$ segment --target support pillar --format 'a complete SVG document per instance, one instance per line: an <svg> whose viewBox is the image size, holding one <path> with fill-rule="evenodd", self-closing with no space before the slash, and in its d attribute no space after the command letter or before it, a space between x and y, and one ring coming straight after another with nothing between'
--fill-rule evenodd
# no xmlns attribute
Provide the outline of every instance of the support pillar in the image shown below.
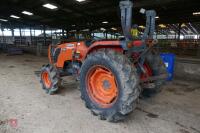
<svg viewBox="0 0 200 133"><path fill-rule="evenodd" d="M15 40L14 35L14 29L15 28L11 27L12 39L13 45L14 43L14 38Z"/></svg>
<svg viewBox="0 0 200 133"><path fill-rule="evenodd" d="M37 45L36 43L37 41L36 40L35 31L35 27L34 30L34 35L33 36L34 40L34 44Z"/></svg>
<svg viewBox="0 0 200 133"><path fill-rule="evenodd" d="M200 59L200 44L198 43L198 44L197 57L199 57ZM197 35L197 41L200 42L200 37L200 35Z"/></svg>
<svg viewBox="0 0 200 133"><path fill-rule="evenodd" d="M108 39L108 32L106 30L106 39Z"/></svg>
<svg viewBox="0 0 200 133"><path fill-rule="evenodd" d="M19 28L20 34L20 45L22 45L22 34L21 27Z"/></svg>
<svg viewBox="0 0 200 133"><path fill-rule="evenodd" d="M33 43L32 32L32 27L30 27L30 45L34 44Z"/></svg>
<svg viewBox="0 0 200 133"><path fill-rule="evenodd" d="M64 29L62 29L62 36L64 39Z"/></svg>
<svg viewBox="0 0 200 133"><path fill-rule="evenodd" d="M178 40L180 40L181 32L181 23L179 23L178 28Z"/></svg>
<svg viewBox="0 0 200 133"><path fill-rule="evenodd" d="M44 38L44 46L46 46L46 26L44 24L43 28Z"/></svg>

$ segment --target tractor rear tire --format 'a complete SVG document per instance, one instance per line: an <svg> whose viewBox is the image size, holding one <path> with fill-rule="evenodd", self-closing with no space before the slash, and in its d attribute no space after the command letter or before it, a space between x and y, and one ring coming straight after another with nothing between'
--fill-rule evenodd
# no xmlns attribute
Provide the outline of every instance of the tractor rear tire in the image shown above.
<svg viewBox="0 0 200 133"><path fill-rule="evenodd" d="M80 76L80 81L81 97L85 102L87 108L91 110L94 115L99 116L100 119L105 120L112 122L116 122L125 119L126 116L135 109L137 104L140 93L139 78L137 74L136 69L132 64L127 57L122 54L111 49L102 49L95 51L88 55L82 66Z"/></svg>
<svg viewBox="0 0 200 133"><path fill-rule="evenodd" d="M41 70L40 79L41 85L42 83L42 87L46 92L46 93L51 95L58 91L59 87L59 73L58 75L57 71L52 65L48 64L49 65L44 65Z"/></svg>
<svg viewBox="0 0 200 133"><path fill-rule="evenodd" d="M152 71L152 76L157 76L165 74L167 75L167 70L165 65L162 59L159 54L155 51L150 51L147 53L146 60L147 64L148 64ZM154 88L143 88L143 93L142 91L143 96L150 97L157 93L161 92L162 88L162 84L163 86L166 82L166 79L159 79L154 82Z"/></svg>

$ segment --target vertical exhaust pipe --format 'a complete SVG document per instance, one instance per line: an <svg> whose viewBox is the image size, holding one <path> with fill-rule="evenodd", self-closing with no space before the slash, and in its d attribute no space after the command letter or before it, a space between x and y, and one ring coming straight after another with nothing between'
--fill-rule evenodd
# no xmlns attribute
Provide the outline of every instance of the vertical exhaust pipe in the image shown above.
<svg viewBox="0 0 200 133"><path fill-rule="evenodd" d="M153 39L153 37L155 30L155 20L156 14L155 10L148 10L144 13L146 14L146 26L143 37L143 40L149 39Z"/></svg>
<svg viewBox="0 0 200 133"><path fill-rule="evenodd" d="M120 2L121 18L121 22L123 33L125 37L126 41L131 41L132 39L131 31L132 23L132 11L133 5L132 1L126 0L124 0Z"/></svg>

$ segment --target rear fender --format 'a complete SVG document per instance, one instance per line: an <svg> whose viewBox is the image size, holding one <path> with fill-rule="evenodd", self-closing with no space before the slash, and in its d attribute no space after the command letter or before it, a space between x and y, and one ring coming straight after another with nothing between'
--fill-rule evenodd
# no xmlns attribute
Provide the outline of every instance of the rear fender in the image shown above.
<svg viewBox="0 0 200 133"><path fill-rule="evenodd" d="M86 55L85 53L84 60L87 56L87 55L94 51L101 49L107 48L112 49L113 49L119 52L123 52L124 51L120 44L120 41L98 41L94 43L88 48Z"/></svg>

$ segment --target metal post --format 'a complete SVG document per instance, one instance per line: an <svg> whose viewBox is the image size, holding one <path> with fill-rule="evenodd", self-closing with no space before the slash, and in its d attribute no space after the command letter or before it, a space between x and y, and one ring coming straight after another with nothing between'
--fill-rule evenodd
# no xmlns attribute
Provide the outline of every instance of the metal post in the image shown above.
<svg viewBox="0 0 200 133"><path fill-rule="evenodd" d="M14 30L12 26L11 30L12 34L12 37L14 37Z"/></svg>
<svg viewBox="0 0 200 133"><path fill-rule="evenodd" d="M76 33L77 37L78 42L80 38L79 34L80 32L78 29Z"/></svg>
<svg viewBox="0 0 200 133"><path fill-rule="evenodd" d="M62 36L64 39L64 29L62 29Z"/></svg>
<svg viewBox="0 0 200 133"><path fill-rule="evenodd" d="M55 29L56 40L58 38L57 35L57 33Z"/></svg>
<svg viewBox="0 0 200 133"><path fill-rule="evenodd" d="M46 26L44 24L43 28L44 38L44 46L46 46Z"/></svg>
<svg viewBox="0 0 200 133"><path fill-rule="evenodd" d="M67 29L66 32L67 40L69 37L69 31Z"/></svg>
<svg viewBox="0 0 200 133"><path fill-rule="evenodd" d="M175 39L177 39L177 33L175 31Z"/></svg>
<svg viewBox="0 0 200 133"><path fill-rule="evenodd" d="M36 46L36 42L35 31L35 27L34 30L34 36L33 34L34 38L34 43Z"/></svg>
<svg viewBox="0 0 200 133"><path fill-rule="evenodd" d="M14 29L15 28L11 27L12 37L13 45L14 43Z"/></svg>
<svg viewBox="0 0 200 133"><path fill-rule="evenodd" d="M180 40L181 32L181 23L179 23L178 28L178 40Z"/></svg>
<svg viewBox="0 0 200 133"><path fill-rule="evenodd" d="M3 41L1 42L5 43L4 30L3 28L2 31L2 37ZM4 45L5 45L5 44L4 43Z"/></svg>
<svg viewBox="0 0 200 133"><path fill-rule="evenodd" d="M198 57L200 58L200 43L198 43L198 47L197 56ZM199 42L200 40L200 35L197 35L197 42Z"/></svg>
<svg viewBox="0 0 200 133"><path fill-rule="evenodd" d="M19 28L20 34L20 45L22 45L22 34L21 27Z"/></svg>
<svg viewBox="0 0 200 133"><path fill-rule="evenodd" d="M197 57L199 57L200 59L200 44L198 44Z"/></svg>
<svg viewBox="0 0 200 133"><path fill-rule="evenodd" d="M52 38L53 40L52 36L53 38L53 32L51 28L51 45L53 42Z"/></svg>
<svg viewBox="0 0 200 133"><path fill-rule="evenodd" d="M2 26L0 22L0 24L0 30L3 35ZM2 39L3 39L1 35L0 38L1 36L0 43L2 43Z"/></svg>
<svg viewBox="0 0 200 133"><path fill-rule="evenodd" d="M30 26L30 42L31 40L30 45L34 44L33 43L32 32L32 28Z"/></svg>
<svg viewBox="0 0 200 133"><path fill-rule="evenodd" d="M156 32L156 40L158 37L158 32Z"/></svg>

